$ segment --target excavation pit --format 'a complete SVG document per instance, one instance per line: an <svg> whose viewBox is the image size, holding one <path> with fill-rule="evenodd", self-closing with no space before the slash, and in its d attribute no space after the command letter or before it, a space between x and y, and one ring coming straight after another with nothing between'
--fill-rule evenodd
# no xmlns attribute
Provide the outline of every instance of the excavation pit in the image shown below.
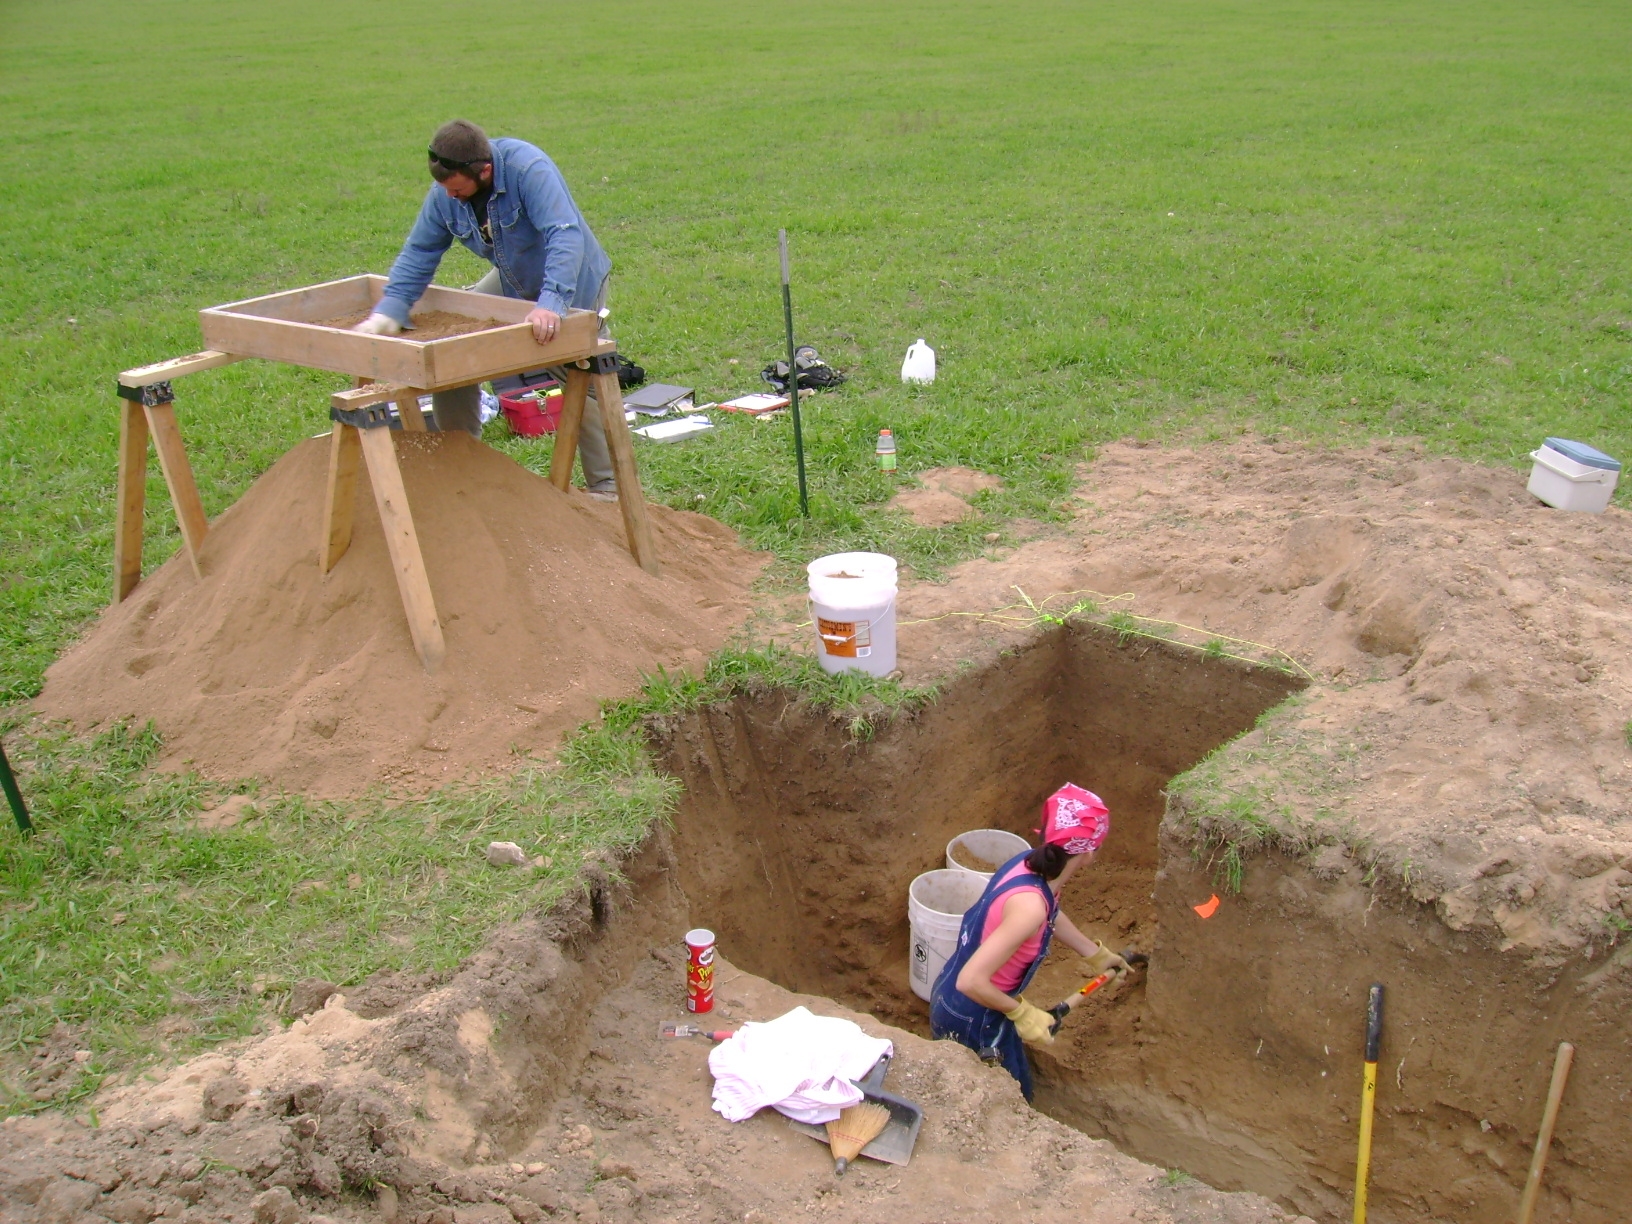
<svg viewBox="0 0 1632 1224"><path fill-rule="evenodd" d="M927 1036L927 1006L910 992L905 894L916 874L942 865L948 839L973 827L1031 834L1045 795L1067 780L1100 792L1114 813L1111 837L1095 863L1063 892L1063 907L1085 931L1152 954L1148 978L1074 1013L1052 1049L1034 1056L1038 1110L1157 1166L1181 1169L1222 1190L1250 1190L1319 1220L1344 1217L1351 1201L1366 987L1389 983L1388 1088L1378 1117L1372 1215L1379 1220L1506 1220L1522 1185L1552 1046L1560 1033L1591 1033L1609 1049L1624 1043L1624 982L1589 963L1560 973L1557 962L1519 959L1444 924L1431 905L1378 889L1341 846L1313 856L1262 848L1246 860L1239 894L1225 887L1217 857L1169 807L1165 786L1305 685L1299 677L1081 623L1049 629L988 667L949 682L937 702L886 725L872 741L854 739L846 723L776 691L695 712L659 735L666 766L685 782L672 840L690 921L714 928L723 951L740 968L796 992L828 998ZM1627 1128L1610 1116L1579 1119L1575 1134L1555 1140L1546 1196L1569 1219L1611 1221L1619 1190L1601 1171L1623 1167ZM1043 1007L1069 995L1090 974L1060 943L1027 993ZM1208 920L1193 910L1216 892L1224 901Z"/></svg>
<svg viewBox="0 0 1632 1224"><path fill-rule="evenodd" d="M1064 905L1078 925L1117 947L1153 948L1160 944L1158 890L1165 783L1253 725L1260 715L1305 685L1295 674L1232 662L1146 638L1124 640L1097 625L1067 625L1050 630L988 668L955 681L938 702L891 724L874 741L857 741L846 724L776 692L701 711L667 731L665 763L686 785L674 829L680 881L694 919L715 929L722 949L742 968L799 993L826 996L927 1037L927 1006L909 991L909 941L904 898L915 875L940 866L948 840L971 828L998 828L1031 837L1045 796L1068 780L1099 792L1113 812L1112 834L1092 867L1064 893ZM1140 1043L1146 1004L1143 984L1127 988L1120 1000L1074 1015L1058 1056L1037 1058L1039 1108L1093 1135L1113 1138L1142 1158L1179 1166L1171 1143L1122 1127L1111 1096L1094 1088L1129 1079L1115 1070L1119 1052ZM1069 994L1092 973L1059 943L1027 993L1045 1006Z"/></svg>
<svg viewBox="0 0 1632 1224"><path fill-rule="evenodd" d="M972 828L999 828L1031 838L1045 797L1067 780L1097 791L1112 809L1112 834L1090 871L1068 895L1073 919L1115 945L1150 946L1157 918L1153 896L1166 782L1254 724L1260 714L1303 686L1291 674L1217 660L1146 638L1127 643L1094 625L1052 629L985 671L955 682L941 701L891 725L872 741L854 739L848 726L779 693L701 711L674 731L666 746L666 764L686 786L675 825L681 881L693 913L706 920L736 963L793 991L830 997L927 1035L927 1009L910 993L905 896L914 876L943 865L947 841ZM1032 993L1066 992L1076 966L1059 953Z"/></svg>

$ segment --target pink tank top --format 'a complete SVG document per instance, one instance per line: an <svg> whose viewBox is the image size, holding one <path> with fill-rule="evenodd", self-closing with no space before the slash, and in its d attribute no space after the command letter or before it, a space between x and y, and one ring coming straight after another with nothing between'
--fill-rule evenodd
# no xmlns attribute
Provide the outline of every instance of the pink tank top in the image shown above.
<svg viewBox="0 0 1632 1224"><path fill-rule="evenodd" d="M1011 993L1019 984L1028 968L1037 957L1042 941L1043 929L1040 925L1038 931L1020 945L1010 959L993 974L992 983L995 988L1005 993ZM1041 888L1034 885L1026 885L1012 889L996 899L988 909L982 933L982 941L990 937L1002 922L1005 904L1012 897L1029 892L1039 897L1047 906L1048 898ZM1022 861L1002 876L1000 880L1008 880L1019 874L1026 874L1028 870Z"/></svg>

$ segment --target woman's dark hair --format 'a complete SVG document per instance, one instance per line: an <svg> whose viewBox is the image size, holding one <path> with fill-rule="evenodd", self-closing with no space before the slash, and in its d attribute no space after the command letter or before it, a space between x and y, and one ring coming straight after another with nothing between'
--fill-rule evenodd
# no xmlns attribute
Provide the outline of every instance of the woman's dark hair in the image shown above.
<svg viewBox="0 0 1632 1224"><path fill-rule="evenodd" d="M1026 868L1050 881L1058 877L1071 856L1060 846L1052 844L1046 844L1031 850L1025 860Z"/></svg>

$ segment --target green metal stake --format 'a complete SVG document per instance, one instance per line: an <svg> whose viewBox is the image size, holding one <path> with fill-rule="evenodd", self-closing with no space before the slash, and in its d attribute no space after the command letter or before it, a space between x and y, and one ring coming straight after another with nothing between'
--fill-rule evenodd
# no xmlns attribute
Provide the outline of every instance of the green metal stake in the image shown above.
<svg viewBox="0 0 1632 1224"><path fill-rule="evenodd" d="M0 744L0 784L4 790L19 830L25 836L31 834L33 828L21 793L4 751L3 744Z"/></svg>
<svg viewBox="0 0 1632 1224"><path fill-rule="evenodd" d="M784 308L789 370L788 378L794 429L794 436L801 512L804 517L809 517L808 497L799 400L798 378L790 286L790 264L786 229L779 229L779 238L782 296Z"/></svg>

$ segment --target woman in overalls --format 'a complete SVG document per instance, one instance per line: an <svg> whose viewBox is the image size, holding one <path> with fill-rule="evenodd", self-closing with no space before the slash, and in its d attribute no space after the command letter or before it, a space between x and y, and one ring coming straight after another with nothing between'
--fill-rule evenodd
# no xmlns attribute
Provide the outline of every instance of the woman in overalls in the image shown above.
<svg viewBox="0 0 1632 1224"><path fill-rule="evenodd" d="M1045 801L1040 846L1014 857L995 871L979 901L963 916L956 949L932 989L931 1025L934 1038L954 1038L988 1059L994 1054L1019 1083L1028 1102L1034 1096L1031 1071L1023 1044L1052 1045L1052 1015L1021 997L1057 933L1066 945L1086 958L1093 975L1112 970L1120 977L1130 968L1124 959L1083 934L1060 910L1056 893L1080 867L1091 862L1109 832L1109 810L1097 795L1068 783Z"/></svg>

